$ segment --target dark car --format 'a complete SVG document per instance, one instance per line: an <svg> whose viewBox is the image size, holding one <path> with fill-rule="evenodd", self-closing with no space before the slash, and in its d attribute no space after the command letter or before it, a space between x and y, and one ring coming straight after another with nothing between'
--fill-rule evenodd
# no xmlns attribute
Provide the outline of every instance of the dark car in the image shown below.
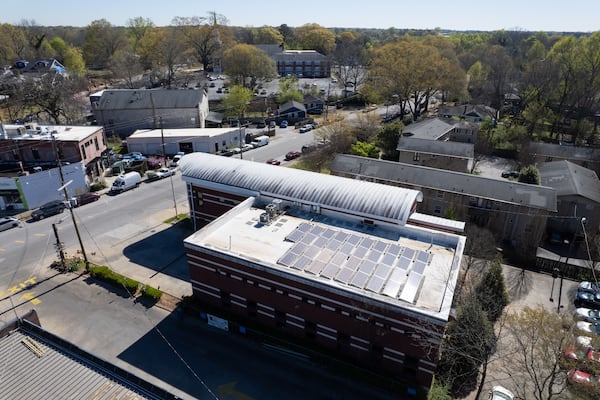
<svg viewBox="0 0 600 400"><path fill-rule="evenodd" d="M586 306L592 309L600 309L600 293L595 293L583 291L578 291L575 303L578 307L582 306Z"/></svg>
<svg viewBox="0 0 600 400"><path fill-rule="evenodd" d="M298 151L289 151L285 156L285 160L289 161L299 157L303 154L302 153Z"/></svg>
<svg viewBox="0 0 600 400"><path fill-rule="evenodd" d="M65 208L65 204L62 201L56 200L44 204L39 208L32 213L31 216L33 220L38 220L54 215L58 214L63 212Z"/></svg>
<svg viewBox="0 0 600 400"><path fill-rule="evenodd" d="M83 194L76 197L76 206L81 206L99 200L100 197L101 196L95 193L88 192Z"/></svg>
<svg viewBox="0 0 600 400"><path fill-rule="evenodd" d="M512 170L514 171L505 171L501 173L501 176L504 178L517 178L519 177L519 173L520 172Z"/></svg>

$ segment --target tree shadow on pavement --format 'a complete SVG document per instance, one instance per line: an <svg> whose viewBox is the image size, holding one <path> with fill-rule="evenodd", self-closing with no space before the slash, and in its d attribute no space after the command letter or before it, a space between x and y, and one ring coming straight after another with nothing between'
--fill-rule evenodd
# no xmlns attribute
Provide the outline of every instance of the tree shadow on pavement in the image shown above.
<svg viewBox="0 0 600 400"><path fill-rule="evenodd" d="M518 300L524 297L529 293L532 288L533 282L532 277L532 273L523 269L520 270L516 269L508 272L506 279L507 290L509 294L512 301Z"/></svg>

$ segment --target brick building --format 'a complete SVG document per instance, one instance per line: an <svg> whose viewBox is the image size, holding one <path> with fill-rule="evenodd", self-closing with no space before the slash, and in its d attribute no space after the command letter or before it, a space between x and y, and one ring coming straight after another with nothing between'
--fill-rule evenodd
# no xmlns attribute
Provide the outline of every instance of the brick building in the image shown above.
<svg viewBox="0 0 600 400"><path fill-rule="evenodd" d="M284 334L296 337L345 357L358 364L428 388L435 370L439 345L449 316L465 240L464 236L411 224L410 219L421 196L419 191L199 153L183 156L180 165L183 179L187 183L191 214L196 230L185 242L194 296L212 307ZM435 223L443 225L443 219L438 218Z"/></svg>

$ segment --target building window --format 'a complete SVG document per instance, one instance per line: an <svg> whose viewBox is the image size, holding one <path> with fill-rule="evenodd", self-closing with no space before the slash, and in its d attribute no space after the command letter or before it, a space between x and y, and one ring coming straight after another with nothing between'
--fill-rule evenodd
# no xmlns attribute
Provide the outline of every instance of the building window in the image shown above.
<svg viewBox="0 0 600 400"><path fill-rule="evenodd" d="M84 145L81 145L81 151L83 159L86 159L87 158L85 149Z"/></svg>
<svg viewBox="0 0 600 400"><path fill-rule="evenodd" d="M437 197L438 199L442 199L444 198L444 194L446 194L442 191L437 191Z"/></svg>
<svg viewBox="0 0 600 400"><path fill-rule="evenodd" d="M417 370L418 364L418 359L414 357L410 356L405 356L404 362L403 375L407 377L416 377Z"/></svg>
<svg viewBox="0 0 600 400"><path fill-rule="evenodd" d="M40 158L39 152L37 148L32 148L32 155L34 159L39 160Z"/></svg>
<svg viewBox="0 0 600 400"><path fill-rule="evenodd" d="M350 336L347 334L340 332L338 332L337 337L337 349L340 351L344 351L350 348Z"/></svg>
<svg viewBox="0 0 600 400"><path fill-rule="evenodd" d="M19 154L16 150L12 150L13 161L14 160L20 160Z"/></svg>
<svg viewBox="0 0 600 400"><path fill-rule="evenodd" d="M99 151L99 145L97 137L94 137L94 142L96 151Z"/></svg>
<svg viewBox="0 0 600 400"><path fill-rule="evenodd" d="M439 214L437 215L441 214L441 207L442 206L439 205L435 206L434 213L435 214Z"/></svg>
<svg viewBox="0 0 600 400"><path fill-rule="evenodd" d="M381 360L383 357L383 347L377 344L372 344L371 346L370 353L374 360Z"/></svg>
<svg viewBox="0 0 600 400"><path fill-rule="evenodd" d="M305 321L305 335L307 338L314 339L316 335L316 324L313 322L309 321Z"/></svg>
<svg viewBox="0 0 600 400"><path fill-rule="evenodd" d="M281 311L277 310L275 310L275 314L276 326L279 328L284 328L286 324L286 322L285 313Z"/></svg>
<svg viewBox="0 0 600 400"><path fill-rule="evenodd" d="M229 307L231 304L230 293L223 290L220 291L222 305L225 307Z"/></svg>
<svg viewBox="0 0 600 400"><path fill-rule="evenodd" d="M250 300L246 300L247 308L248 315L252 317L256 317L257 313L257 303L254 301Z"/></svg>

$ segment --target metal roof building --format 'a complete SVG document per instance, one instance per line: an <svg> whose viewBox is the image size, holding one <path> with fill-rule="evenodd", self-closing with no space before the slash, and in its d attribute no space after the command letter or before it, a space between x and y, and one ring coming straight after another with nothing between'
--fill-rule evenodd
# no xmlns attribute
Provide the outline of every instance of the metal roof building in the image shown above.
<svg viewBox="0 0 600 400"><path fill-rule="evenodd" d="M111 399L148 400L173 399L177 397L154 385L137 377L118 367L90 354L44 330L28 319L36 320L37 316L33 310L29 315L22 319L9 322L0 328L0 398L5 399L83 399L106 400Z"/></svg>
<svg viewBox="0 0 600 400"><path fill-rule="evenodd" d="M405 225L416 204L423 199L419 191L383 185L288 168L276 168L271 165L199 153L193 153L183 157L179 164L184 181L189 182L196 180L207 181L215 184L235 187L243 190L247 195L272 197L284 200L305 202L318 208L347 213L395 224Z"/></svg>

